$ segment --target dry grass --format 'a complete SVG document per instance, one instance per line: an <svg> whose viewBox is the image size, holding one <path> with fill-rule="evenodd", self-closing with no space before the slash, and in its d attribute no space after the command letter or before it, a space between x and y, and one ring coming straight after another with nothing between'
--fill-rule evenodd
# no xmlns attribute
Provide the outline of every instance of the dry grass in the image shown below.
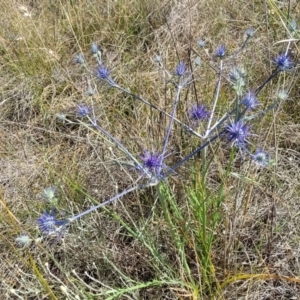
<svg viewBox="0 0 300 300"><path fill-rule="evenodd" d="M0 112L0 180L1 276L0 291L1 299L262 299L299 299L299 215L300 182L299 85L298 72L285 74L274 80L263 92L260 99L265 107L271 103L276 91L284 85L290 89L289 99L253 125L256 133L255 142L259 147L267 149L276 162L276 167L261 170L246 161L235 160L228 178L224 176L229 156L228 150L221 147L216 151L207 176L207 190L213 195L217 194L220 185L224 183L224 198L212 248L209 255L214 271L208 286L203 283L202 271L193 242L193 231L183 247L192 274L186 274L180 254L158 202L156 191L151 189L128 195L122 201L87 216L72 225L62 241L42 241L25 250L14 243L18 234L27 233L37 239L36 219L46 206L40 195L45 187L54 186L58 188L60 210L68 217L107 199L128 187L138 176L116 162L127 158L108 139L79 125L70 125L55 116L61 112L75 119L74 106L87 100L86 90L89 85L98 92L93 96L96 112L102 125L137 156L145 148L156 150L162 145L166 120L159 114L133 99L98 82L83 69L73 63L74 54L87 51L94 40L103 47L103 58L118 83L143 97L155 105L170 111L174 94L172 87L164 84L163 75L152 59L157 54L161 55L168 69L172 71L179 60L192 61L200 51L197 45L198 38L206 38L208 51L212 51L220 44L225 43L228 49L238 49L245 31L250 27L256 28L256 34L244 53L237 58L237 64L243 64L249 73L249 86L256 88L272 71L272 56L284 49L284 44L275 43L285 39L287 32L280 18L287 13L289 1L266 2L221 0L117 1L13 1L3 0L0 5ZM196 101L211 105L217 75L207 66L208 59L203 56L204 64L196 73L195 89L187 89L180 104L178 118L186 121L188 108ZM170 179L170 189L182 210L183 219L174 215L174 222L184 238L191 214L186 188L192 180L191 170L197 169L197 161L193 160L180 169L178 178ZM172 137L170 164L191 151L199 142L187 135L177 126L178 134ZM225 111L233 100L231 89L225 84L221 90L219 110ZM296 17L300 12L299 3L291 1L291 14ZM294 59L299 58L299 48L296 44L292 46ZM96 65L92 58L86 58L93 69Z"/></svg>

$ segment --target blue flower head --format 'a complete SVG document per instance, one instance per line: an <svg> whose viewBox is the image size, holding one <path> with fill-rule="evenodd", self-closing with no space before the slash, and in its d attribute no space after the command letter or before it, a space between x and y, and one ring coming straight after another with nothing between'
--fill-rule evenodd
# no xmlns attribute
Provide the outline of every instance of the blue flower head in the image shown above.
<svg viewBox="0 0 300 300"><path fill-rule="evenodd" d="M110 72L104 65L100 65L97 69L96 71L96 75L99 79L104 80L109 78Z"/></svg>
<svg viewBox="0 0 300 300"><path fill-rule="evenodd" d="M37 220L39 229L43 234L48 235L55 234L61 232L62 228L67 224L67 221L63 220L57 220L55 217L55 213L53 208L52 211L49 213L45 211Z"/></svg>
<svg viewBox="0 0 300 300"><path fill-rule="evenodd" d="M205 40L200 39L198 42L198 46L202 48L205 46L206 42Z"/></svg>
<svg viewBox="0 0 300 300"><path fill-rule="evenodd" d="M248 108L248 109L252 110L256 108L259 104L259 102L256 96L253 92L249 91L244 97L242 100L242 104Z"/></svg>
<svg viewBox="0 0 300 300"><path fill-rule="evenodd" d="M220 45L217 49L215 53L215 55L221 59L225 56L226 51L226 47L224 45Z"/></svg>
<svg viewBox="0 0 300 300"><path fill-rule="evenodd" d="M140 157L143 162L143 166L147 168L149 171L154 172L161 166L160 157L158 154L146 151L143 151L142 155Z"/></svg>
<svg viewBox="0 0 300 300"><path fill-rule="evenodd" d="M185 62L180 61L176 68L175 73L178 77L179 75L179 77L184 75L186 71L186 67L184 63Z"/></svg>
<svg viewBox="0 0 300 300"><path fill-rule="evenodd" d="M207 118L210 114L210 113L206 108L204 105L194 105L189 111L189 115L192 120L196 122L198 122Z"/></svg>
<svg viewBox="0 0 300 300"><path fill-rule="evenodd" d="M225 134L229 141L233 143L232 144L233 146L242 147L247 143L250 143L247 141L247 137L251 135L249 132L249 126L248 126L241 121L237 121L237 122L232 121L231 124L226 126L226 132Z"/></svg>
<svg viewBox="0 0 300 300"><path fill-rule="evenodd" d="M77 116L79 117L83 117L88 115L90 111L90 110L88 106L84 104L79 104L81 105L77 105Z"/></svg>
<svg viewBox="0 0 300 300"><path fill-rule="evenodd" d="M269 165L270 159L269 154L262 150L258 149L257 149L255 153L252 156L253 159L258 166L260 166L265 167Z"/></svg>
<svg viewBox="0 0 300 300"><path fill-rule="evenodd" d="M274 57L274 61L278 68L282 71L292 68L294 65L294 63L292 62L290 57L284 53L280 53L275 59Z"/></svg>
<svg viewBox="0 0 300 300"><path fill-rule="evenodd" d="M91 45L91 46L90 50L92 54L96 54L100 51L101 51L100 47L95 43L93 42Z"/></svg>
<svg viewBox="0 0 300 300"><path fill-rule="evenodd" d="M255 31L254 28L251 28L247 29L245 33L248 38L252 37L253 36Z"/></svg>
<svg viewBox="0 0 300 300"><path fill-rule="evenodd" d="M81 53L77 54L76 54L73 61L74 61L75 64L84 64L85 62L85 58L83 54Z"/></svg>

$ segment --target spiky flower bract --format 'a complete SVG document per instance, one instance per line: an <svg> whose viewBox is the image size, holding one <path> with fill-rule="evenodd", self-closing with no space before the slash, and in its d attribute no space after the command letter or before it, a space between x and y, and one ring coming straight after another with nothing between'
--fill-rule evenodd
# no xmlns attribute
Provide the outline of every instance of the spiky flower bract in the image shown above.
<svg viewBox="0 0 300 300"><path fill-rule="evenodd" d="M85 56L81 53L77 54L76 54L73 61L74 61L75 64L84 64L86 60L85 61Z"/></svg>
<svg viewBox="0 0 300 300"><path fill-rule="evenodd" d="M202 48L205 46L206 42L205 40L200 39L198 42L198 46Z"/></svg>
<svg viewBox="0 0 300 300"><path fill-rule="evenodd" d="M192 120L192 121L197 122L201 121L207 118L211 113L207 110L206 109L205 105L200 104L198 105L194 105L189 111L189 115Z"/></svg>
<svg viewBox="0 0 300 300"><path fill-rule="evenodd" d="M245 144L248 143L247 137L251 135L249 132L249 126L243 123L243 121L238 121L236 122L232 121L231 124L226 126L226 132L225 134L227 138L231 143L232 141L232 146L240 147L244 147Z"/></svg>
<svg viewBox="0 0 300 300"><path fill-rule="evenodd" d="M253 36L255 31L254 28L250 28L248 29L247 29L245 33L248 38Z"/></svg>
<svg viewBox="0 0 300 300"><path fill-rule="evenodd" d="M85 104L79 104L81 105L77 105L77 116L79 117L83 117L88 115L90 111L89 107Z"/></svg>
<svg viewBox="0 0 300 300"><path fill-rule="evenodd" d="M33 241L28 235L24 234L20 235L15 239L15 240L17 244L21 247L28 247L31 243Z"/></svg>
<svg viewBox="0 0 300 300"><path fill-rule="evenodd" d="M185 62L180 61L176 68L175 73L178 77L179 75L179 77L184 75L186 71L186 67L184 63Z"/></svg>
<svg viewBox="0 0 300 300"><path fill-rule="evenodd" d="M275 56L274 61L278 68L282 71L292 68L294 64L291 60L291 59L288 54L282 53L276 57Z"/></svg>
<svg viewBox="0 0 300 300"><path fill-rule="evenodd" d="M91 45L91 46L90 50L92 54L96 54L100 51L102 50L100 48L94 41Z"/></svg>
<svg viewBox="0 0 300 300"><path fill-rule="evenodd" d="M48 235L54 234L60 232L61 232L63 226L67 224L67 221L63 220L57 220L55 216L55 212L53 208L50 213L49 213L45 211L44 212L37 220L39 229L43 234Z"/></svg>
<svg viewBox="0 0 300 300"><path fill-rule="evenodd" d="M217 49L215 53L216 56L220 58L223 58L225 55L226 51L226 47L224 45L220 45Z"/></svg>
<svg viewBox="0 0 300 300"><path fill-rule="evenodd" d="M110 72L104 65L100 65L96 70L96 75L99 79L104 80L109 78Z"/></svg>
<svg viewBox="0 0 300 300"><path fill-rule="evenodd" d="M231 69L229 73L229 77L232 83L234 88L236 91L238 95L242 95L245 84L245 77L246 73L243 67L235 67Z"/></svg>
<svg viewBox="0 0 300 300"><path fill-rule="evenodd" d="M281 101L283 101L287 100L289 96L287 91L284 89L280 89L282 90L279 90L277 94L277 98Z"/></svg>
<svg viewBox="0 0 300 300"><path fill-rule="evenodd" d="M264 151L258 148L252 156L253 159L258 166L260 166L265 167L269 165L270 159L269 154Z"/></svg>
<svg viewBox="0 0 300 300"><path fill-rule="evenodd" d="M42 193L42 196L44 199L49 201L55 197L55 195L57 188L55 187L48 187L44 189Z"/></svg>
<svg viewBox="0 0 300 300"><path fill-rule="evenodd" d="M242 100L242 104L248 108L248 109L252 110L256 108L259 104L259 102L256 96L253 92L250 91L247 93L246 94Z"/></svg>
<svg viewBox="0 0 300 300"><path fill-rule="evenodd" d="M160 159L160 155L159 155L156 153L145 151L144 150L142 154L140 157L143 162L143 166L147 168L150 172L156 172L156 171L161 165Z"/></svg>

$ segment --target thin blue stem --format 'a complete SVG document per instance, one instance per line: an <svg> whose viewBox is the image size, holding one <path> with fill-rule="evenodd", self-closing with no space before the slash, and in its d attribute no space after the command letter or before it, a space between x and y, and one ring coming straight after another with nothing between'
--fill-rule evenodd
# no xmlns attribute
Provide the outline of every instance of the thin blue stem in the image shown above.
<svg viewBox="0 0 300 300"><path fill-rule="evenodd" d="M135 191L135 190L144 188L152 186L157 184L157 182L153 183L151 183L139 185L133 187L125 190L124 191L108 200L101 203L95 206L94 206L87 210L72 217L68 219L68 223L70 223L96 210L113 202L124 196L129 193Z"/></svg>
<svg viewBox="0 0 300 300"><path fill-rule="evenodd" d="M160 175L163 163L163 159L164 160L167 147L171 131L177 108L179 101L180 94L181 90L183 87L181 84L181 78L179 78L179 83L178 83L176 95L174 104L172 114L167 131L165 139L163 148L160 159L160 162L157 173Z"/></svg>

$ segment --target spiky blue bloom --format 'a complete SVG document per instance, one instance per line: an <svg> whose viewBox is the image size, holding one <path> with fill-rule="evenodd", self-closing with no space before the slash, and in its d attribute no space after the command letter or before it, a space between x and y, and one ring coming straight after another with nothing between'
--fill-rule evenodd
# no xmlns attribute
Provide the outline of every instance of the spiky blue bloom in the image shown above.
<svg viewBox="0 0 300 300"><path fill-rule="evenodd" d="M85 104L79 104L81 105L77 105L77 116L79 117L83 117L88 115L90 111L89 107Z"/></svg>
<svg viewBox="0 0 300 300"><path fill-rule="evenodd" d="M224 45L220 45L217 49L215 53L216 56L220 58L223 58L225 55L226 51L226 47Z"/></svg>
<svg viewBox="0 0 300 300"><path fill-rule="evenodd" d="M264 151L258 148L252 156L253 159L258 166L260 166L265 167L269 165L270 159L269 154Z"/></svg>
<svg viewBox="0 0 300 300"><path fill-rule="evenodd" d="M206 42L205 40L200 39L198 42L198 46L202 48L205 46Z"/></svg>
<svg viewBox="0 0 300 300"><path fill-rule="evenodd" d="M140 157L143 163L143 166L147 168L148 170L152 172L155 171L161 166L160 155L157 154L152 152L144 151Z"/></svg>
<svg viewBox="0 0 300 300"><path fill-rule="evenodd" d="M189 111L189 115L192 120L196 122L202 121L203 120L207 118L207 117L212 113L207 110L206 109L205 105L201 105L196 105L192 106L192 107Z"/></svg>
<svg viewBox="0 0 300 300"><path fill-rule="evenodd" d="M248 29L247 29L245 33L248 38L253 36L255 31L254 28L250 28Z"/></svg>
<svg viewBox="0 0 300 300"><path fill-rule="evenodd" d="M176 68L175 73L178 77L179 75L179 77L184 75L186 71L186 67L184 63L185 62L180 61Z"/></svg>
<svg viewBox="0 0 300 300"><path fill-rule="evenodd" d="M84 64L86 60L85 59L84 55L81 53L77 54L76 54L73 60L75 64Z"/></svg>
<svg viewBox="0 0 300 300"><path fill-rule="evenodd" d="M109 78L110 72L104 65L100 65L96 70L96 75L99 79L104 80Z"/></svg>
<svg viewBox="0 0 300 300"><path fill-rule="evenodd" d="M242 100L242 104L248 108L248 109L252 110L256 108L259 104L259 102L256 96L253 92L249 91L244 97Z"/></svg>
<svg viewBox="0 0 300 300"><path fill-rule="evenodd" d="M95 43L93 42L91 45L91 46L90 50L92 54L97 54L100 50L99 46Z"/></svg>
<svg viewBox="0 0 300 300"><path fill-rule="evenodd" d="M55 212L53 208L50 213L49 213L45 211L44 212L37 220L38 224L38 226L41 232L46 235L49 235L61 232L63 226L67 224L67 221L63 220L57 220L55 217Z"/></svg>
<svg viewBox="0 0 300 300"><path fill-rule="evenodd" d="M226 131L225 135L230 142L232 142L232 146L243 147L247 143L249 143L247 139L247 137L251 135L251 133L249 133L249 126L245 124L241 121L236 121L238 122L231 121L231 124L226 126L225 131L226 129Z"/></svg>
<svg viewBox="0 0 300 300"><path fill-rule="evenodd" d="M283 71L292 68L294 65L294 63L292 62L290 57L284 53L280 53L276 58L275 56L274 61L280 70Z"/></svg>

